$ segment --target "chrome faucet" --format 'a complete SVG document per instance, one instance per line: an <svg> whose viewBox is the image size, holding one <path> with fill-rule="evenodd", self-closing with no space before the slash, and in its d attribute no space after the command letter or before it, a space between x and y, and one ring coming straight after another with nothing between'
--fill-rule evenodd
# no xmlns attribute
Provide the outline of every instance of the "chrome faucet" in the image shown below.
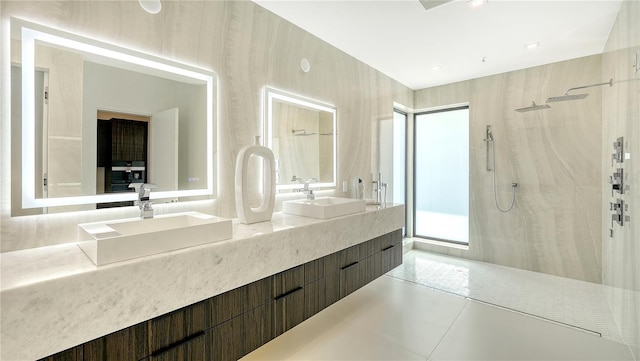
<svg viewBox="0 0 640 361"><path fill-rule="evenodd" d="M149 219L153 218L153 213L152 202L150 201L150 197L151 189L156 188L156 185L144 183L140 185L138 195L138 204L140 211L140 219Z"/></svg>
<svg viewBox="0 0 640 361"><path fill-rule="evenodd" d="M304 184L304 187L302 188L302 192L307 195L307 200L312 200L316 199L316 197L313 193L313 189L309 189L309 183L316 183L318 180L318 178L308 178L306 182L302 180L302 178L294 176L291 179L292 183L296 181L301 184ZM300 192L300 190L297 191Z"/></svg>
<svg viewBox="0 0 640 361"><path fill-rule="evenodd" d="M315 182L317 182L317 178L309 178L304 184L303 192L307 195L307 200L314 200L315 198L315 196L313 190L309 188L309 184Z"/></svg>
<svg viewBox="0 0 640 361"><path fill-rule="evenodd" d="M373 192L375 196L375 204L381 205L383 202L386 204L386 199L387 183L382 182L382 178L381 173L378 173L378 177L377 181L372 181L373 188L372 191ZM383 195L383 191L384 193L384 198Z"/></svg>

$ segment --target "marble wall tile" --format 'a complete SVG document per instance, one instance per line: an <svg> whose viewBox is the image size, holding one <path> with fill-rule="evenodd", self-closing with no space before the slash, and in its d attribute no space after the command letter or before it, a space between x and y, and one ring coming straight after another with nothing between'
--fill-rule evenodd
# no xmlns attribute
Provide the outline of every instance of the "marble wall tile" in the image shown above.
<svg viewBox="0 0 640 361"><path fill-rule="evenodd" d="M601 227L598 216L601 212L601 156L601 89L595 88L589 89L590 96L580 101L550 104L553 108L519 114L515 109L528 106L534 101L538 104L544 104L548 96L563 95L568 88L600 82L601 57L597 55L416 91L414 101L415 109L422 109L468 102L470 109L470 250L453 249L430 245L425 246L428 250L593 282L601 282ZM484 137L486 125L491 125L494 137L497 196L502 208L506 208L511 202L511 182L517 182L516 205L510 213L500 213L494 205L493 173L486 170Z"/></svg>
<svg viewBox="0 0 640 361"><path fill-rule="evenodd" d="M159 214L191 210L227 217L235 217L234 176L236 155L240 148L253 143L253 136L262 133L262 88L268 85L334 104L338 110L338 184L357 175L371 181L371 124L379 119L392 117L393 101L413 107L412 90L255 4L249 1L163 1L163 11L157 15L147 14L133 1L1 1L0 6L2 25L2 39L8 39L8 17L15 16L56 28L215 71L220 81L219 121L216 131L217 193L215 200L153 206ZM10 111L9 97L3 96L0 101L2 136L0 192L2 252L65 243L75 241L77 224L116 218L135 217L138 211L134 208L78 212L55 215L36 215L24 217L11 217L11 202L17 195L12 193ZM3 93L9 93L9 48L3 42L0 73L0 82ZM303 73L298 64L303 56L311 62L311 72ZM350 196L339 188L320 194ZM276 209L280 209L281 201L288 195L278 195Z"/></svg>
<svg viewBox="0 0 640 361"><path fill-rule="evenodd" d="M610 35L603 56L602 76L603 82L613 78L614 86L603 94L603 138L602 176L603 182L602 203L606 205L617 198L623 199L628 206L629 222L623 227L616 224L611 225L611 213L608 207L603 208L602 214L603 234L602 232L603 283L608 286L608 299L616 321L621 331L623 339L630 346L636 360L640 360L640 228L638 224L640 212L639 180L640 176L640 72L634 67L636 54L640 53L640 3L636 1L624 1ZM616 168L622 168L625 173L625 193L612 196L610 187L607 181L609 177ZM622 163L611 165L612 143L619 137L624 137L626 150L631 157ZM609 237L609 228L613 229L613 237Z"/></svg>

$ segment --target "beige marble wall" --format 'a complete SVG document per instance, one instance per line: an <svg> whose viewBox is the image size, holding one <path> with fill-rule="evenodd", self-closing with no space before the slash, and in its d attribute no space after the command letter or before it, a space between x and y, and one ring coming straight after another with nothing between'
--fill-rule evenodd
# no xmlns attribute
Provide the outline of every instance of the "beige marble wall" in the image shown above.
<svg viewBox="0 0 640 361"><path fill-rule="evenodd" d="M603 283L608 286L608 300L625 342L629 344L636 360L640 360L640 223L640 118L640 69L637 69L636 54L640 54L640 1L624 1L608 40L603 56L602 79L606 81L613 77L614 86L603 93L603 108L602 112L603 124L602 140L603 144L602 173L603 186L602 195L602 202L605 206L602 213L603 232L602 236L603 268ZM606 205L615 198L622 198L628 205L629 222L622 227L617 224L611 225L611 213ZM611 189L608 183L609 177L616 168L622 168L625 173L625 193L611 196ZM626 149L631 158L611 166L612 143L619 137L624 137ZM613 229L613 237L609 237L609 228Z"/></svg>
<svg viewBox="0 0 640 361"><path fill-rule="evenodd" d="M469 102L470 118L470 238L468 251L432 245L420 246L429 250L509 266L594 282L601 282L601 164L601 88L589 88L587 99L570 102L553 103L550 109L521 113L514 109L529 106L532 101L543 105L548 97L562 95L568 88L600 82L601 56L597 55L423 90L415 92L414 107L420 109ZM492 126L496 159L498 200L505 209L511 202L511 182L517 182L516 205L510 213L500 213L494 204L493 173L486 170L484 137L486 124Z"/></svg>
<svg viewBox="0 0 640 361"><path fill-rule="evenodd" d="M9 16L17 16L36 22L215 71L220 77L220 116L217 132L218 197L214 200L155 206L157 213L197 210L226 217L235 217L234 194L234 171L236 154L241 147L252 143L254 135L262 134L261 116L262 86L269 85L334 104L338 110L338 181L351 180L354 176L371 174L371 122L392 115L394 101L411 106L413 91L249 1L164 1L161 14L151 15L143 11L136 1L4 1L0 2L0 14L2 21L2 53L0 68L1 161L0 166L1 252L75 241L77 223L136 216L137 208L116 209L10 218L11 171L10 162L11 150L9 66L7 41ZM311 71L306 73L300 70L299 61L304 57L310 59ZM335 194L348 196L336 188Z"/></svg>

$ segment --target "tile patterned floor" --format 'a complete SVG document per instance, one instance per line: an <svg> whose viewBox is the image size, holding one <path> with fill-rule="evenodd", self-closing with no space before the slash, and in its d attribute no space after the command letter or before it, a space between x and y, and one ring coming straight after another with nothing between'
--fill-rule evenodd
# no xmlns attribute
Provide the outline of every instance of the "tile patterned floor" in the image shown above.
<svg viewBox="0 0 640 361"><path fill-rule="evenodd" d="M415 265L422 256L421 252L410 251L406 256L404 265L355 292L245 357L243 360L474 360L633 360L629 348L625 345L597 335L474 300L467 296L462 297L452 293L453 290L466 289L474 296L479 295L471 291L480 286L472 280L481 269L457 265L453 272L463 274L466 270L475 275L465 282L463 275L450 282L442 282L450 288L445 292L420 284L429 277L421 272L433 273L433 269ZM493 279L506 284L516 277L508 268L503 278ZM417 270L411 280L400 280L401 271L409 275L411 270ZM552 305L539 308L564 307L564 302L551 301ZM545 302L528 300L523 305L538 305ZM493 296L498 299L520 299L521 294L513 297ZM524 291L538 292L538 288L523 287ZM444 269L443 280L450 269L444 265ZM484 275L478 279L490 282ZM502 287L504 294L508 291L507 286ZM535 283L527 278L525 284ZM548 293L539 296L548 298Z"/></svg>

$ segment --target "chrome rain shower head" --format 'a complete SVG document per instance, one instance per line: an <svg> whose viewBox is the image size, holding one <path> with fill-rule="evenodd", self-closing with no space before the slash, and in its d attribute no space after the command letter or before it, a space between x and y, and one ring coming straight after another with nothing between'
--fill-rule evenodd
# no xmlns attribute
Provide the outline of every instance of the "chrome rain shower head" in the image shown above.
<svg viewBox="0 0 640 361"><path fill-rule="evenodd" d="M309 133L304 129L292 129L292 132L293 136L308 136L315 135L318 133L313 132Z"/></svg>
<svg viewBox="0 0 640 361"><path fill-rule="evenodd" d="M561 96L549 97L546 102L547 103L558 102L565 101L580 100L585 98L590 94L586 93L582 93L584 94L576 94L574 95L570 94L566 94Z"/></svg>
<svg viewBox="0 0 640 361"><path fill-rule="evenodd" d="M577 100L585 99L589 95L588 93L578 94L573 95L568 93L574 90L587 88L605 85L613 86L613 79L611 79L607 82L583 86L571 88L565 92L565 94L561 96L551 97L547 99L546 103Z"/></svg>
<svg viewBox="0 0 640 361"><path fill-rule="evenodd" d="M436 7L440 6L452 1L453 0L419 0L419 1L426 11Z"/></svg>
<svg viewBox="0 0 640 361"><path fill-rule="evenodd" d="M543 105L538 105L534 102L536 101L532 101L532 105L528 107L516 109L517 112L527 112L532 111L545 109L550 108L550 106L545 104Z"/></svg>

